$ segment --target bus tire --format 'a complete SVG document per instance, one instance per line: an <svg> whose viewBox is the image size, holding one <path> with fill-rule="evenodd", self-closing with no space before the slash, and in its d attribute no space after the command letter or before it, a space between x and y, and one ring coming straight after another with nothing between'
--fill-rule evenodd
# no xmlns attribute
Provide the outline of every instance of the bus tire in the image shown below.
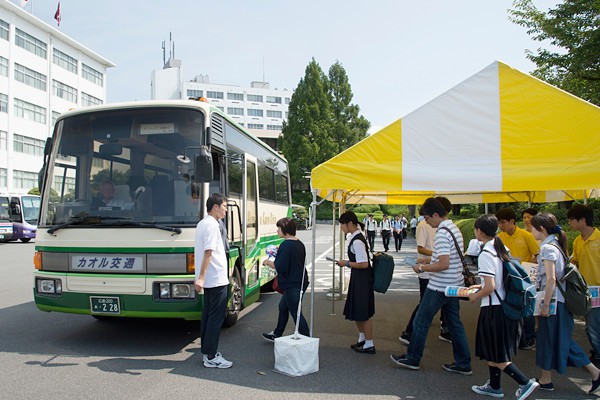
<svg viewBox="0 0 600 400"><path fill-rule="evenodd" d="M242 303L243 283L241 279L241 275L239 269L235 268L233 274L231 278L231 293L230 302L228 307L223 325L225 327L230 327L234 325L237 321L240 312L242 308Z"/></svg>
<svg viewBox="0 0 600 400"><path fill-rule="evenodd" d="M20 240L22 241L20 242L27 243L32 239L30 238L21 238Z"/></svg>

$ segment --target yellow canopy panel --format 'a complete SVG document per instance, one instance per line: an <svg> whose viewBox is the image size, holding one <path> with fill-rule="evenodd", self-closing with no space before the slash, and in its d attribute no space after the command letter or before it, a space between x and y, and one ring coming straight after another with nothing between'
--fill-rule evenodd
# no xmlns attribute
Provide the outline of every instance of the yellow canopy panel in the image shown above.
<svg viewBox="0 0 600 400"><path fill-rule="evenodd" d="M454 203L525 201L541 202L584 198L584 189L589 193L600 184L600 108L535 78L496 61L481 71L429 102L312 170L311 183L323 198L333 190L340 199L342 193L352 194L348 198L363 197L360 202L371 203L416 204L433 194L447 194L455 199Z"/></svg>

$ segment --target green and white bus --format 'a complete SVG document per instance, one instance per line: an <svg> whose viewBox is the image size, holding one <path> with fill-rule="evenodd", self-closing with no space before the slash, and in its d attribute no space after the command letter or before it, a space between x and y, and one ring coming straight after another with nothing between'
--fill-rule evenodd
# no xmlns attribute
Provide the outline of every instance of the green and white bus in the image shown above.
<svg viewBox="0 0 600 400"><path fill-rule="evenodd" d="M287 161L282 156L253 136L215 107L203 101L184 100L135 102L90 107L65 113L57 119L53 135L46 143L43 169L40 173L41 209L36 241L34 284L34 301L39 310L93 315L97 317L131 317L201 319L202 297L194 291L194 240L196 224L204 217L206 199L211 193L220 192L228 196L229 210L226 218L229 246L230 299L225 324L230 326L236 323L240 309L258 299L261 286L269 284L275 272L261 265L267 245L280 244L275 223L279 218L291 216L290 187Z"/></svg>

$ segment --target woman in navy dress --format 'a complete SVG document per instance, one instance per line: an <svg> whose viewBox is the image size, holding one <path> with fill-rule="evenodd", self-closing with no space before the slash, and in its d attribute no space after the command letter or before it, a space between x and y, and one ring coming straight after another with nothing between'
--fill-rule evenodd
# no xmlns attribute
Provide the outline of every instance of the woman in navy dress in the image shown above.
<svg viewBox="0 0 600 400"><path fill-rule="evenodd" d="M539 380L541 390L554 390L551 373L553 369L561 374L565 374L567 366L583 367L591 374L592 384L589 394L595 393L600 387L600 371L589 359L583 350L572 338L574 323L573 316L566 308L561 291L556 288L557 282L564 276L565 258L567 254L567 239L565 233L558 224L555 216L549 213L539 213L531 218L532 233L537 240L541 240L540 251L538 255L538 269L537 284L538 290L545 290L544 302L540 308L540 314L538 318L538 332L536 348L536 365L542 369L541 376ZM550 316L549 305L552 297L556 297L556 314ZM559 282L562 286L565 290L564 283Z"/></svg>
<svg viewBox="0 0 600 400"><path fill-rule="evenodd" d="M348 260L342 259L335 261L339 266L351 269L351 273L346 301L343 314L347 320L355 321L359 334L357 343L351 345L351 348L360 353L372 354L376 353L372 335L372 322L371 318L375 313L373 283L373 270L368 255L368 247L367 242L360 228L364 228L364 225L360 224L354 212L349 211L342 214L339 219L340 227L345 234L349 234L348 241Z"/></svg>

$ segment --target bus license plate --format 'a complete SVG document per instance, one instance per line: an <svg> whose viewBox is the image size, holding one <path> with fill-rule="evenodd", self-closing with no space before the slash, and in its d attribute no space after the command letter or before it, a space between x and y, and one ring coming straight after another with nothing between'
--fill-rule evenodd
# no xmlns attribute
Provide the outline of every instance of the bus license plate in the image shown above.
<svg viewBox="0 0 600 400"><path fill-rule="evenodd" d="M121 314L120 302L118 297L102 297L90 296L90 302L91 312L94 314Z"/></svg>

